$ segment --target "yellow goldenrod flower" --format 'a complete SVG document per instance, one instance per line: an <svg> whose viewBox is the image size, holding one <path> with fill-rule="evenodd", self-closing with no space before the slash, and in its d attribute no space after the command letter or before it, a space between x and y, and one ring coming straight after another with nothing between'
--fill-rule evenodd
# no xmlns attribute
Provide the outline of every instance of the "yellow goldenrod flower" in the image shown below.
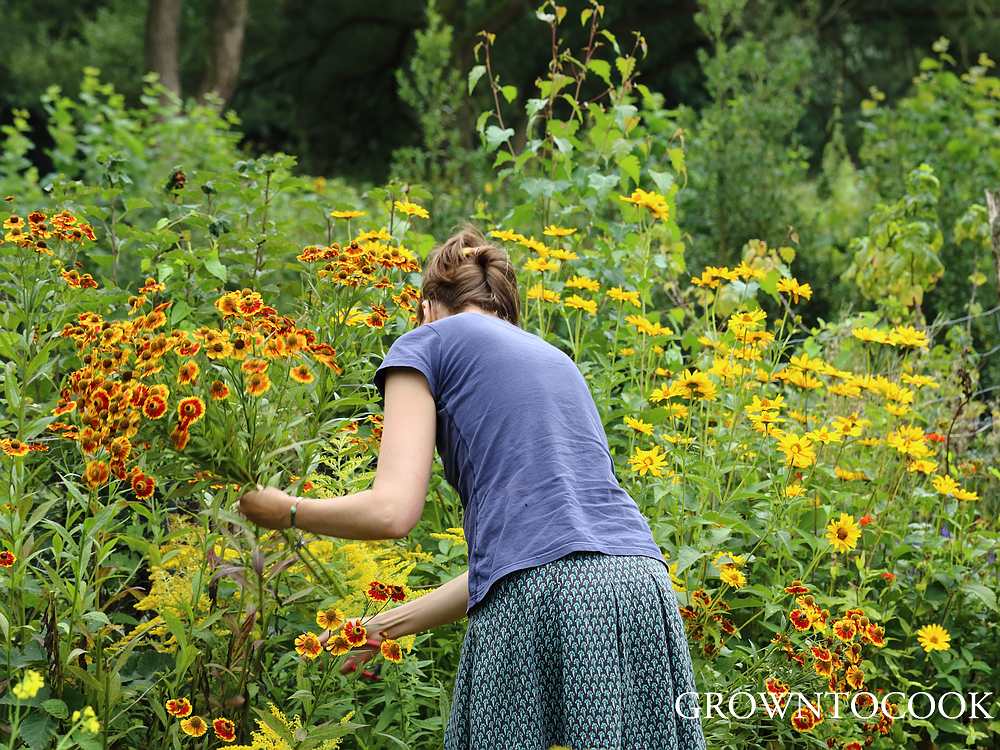
<svg viewBox="0 0 1000 750"><path fill-rule="evenodd" d="M433 532L429 534L433 538L452 541L457 544L467 544L467 541L464 535L464 529L461 527L449 527L443 532Z"/></svg>
<svg viewBox="0 0 1000 750"><path fill-rule="evenodd" d="M41 673L32 669L26 670L20 682L15 685L11 690L15 697L21 700L29 700L34 698L44 685L44 680Z"/></svg>
<svg viewBox="0 0 1000 750"><path fill-rule="evenodd" d="M82 711L74 711L71 716L71 720L74 724L79 722L84 730L91 734L97 734L100 730L100 723L97 719L94 709L88 705Z"/></svg>

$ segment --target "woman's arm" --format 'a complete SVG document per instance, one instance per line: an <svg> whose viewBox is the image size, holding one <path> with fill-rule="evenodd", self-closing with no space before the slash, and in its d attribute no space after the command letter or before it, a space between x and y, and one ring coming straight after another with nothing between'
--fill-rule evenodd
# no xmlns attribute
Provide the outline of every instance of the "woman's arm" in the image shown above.
<svg viewBox="0 0 1000 750"><path fill-rule="evenodd" d="M385 407L381 441L375 479L370 489L337 498L321 499L297 498L275 488L263 488L245 493L240 499L240 510L253 522L266 528L279 529L290 527L290 508L296 501L296 527L309 532L342 538L368 540L406 537L421 517L432 467L436 427L436 406L425 377L414 369L388 370L385 382Z"/></svg>

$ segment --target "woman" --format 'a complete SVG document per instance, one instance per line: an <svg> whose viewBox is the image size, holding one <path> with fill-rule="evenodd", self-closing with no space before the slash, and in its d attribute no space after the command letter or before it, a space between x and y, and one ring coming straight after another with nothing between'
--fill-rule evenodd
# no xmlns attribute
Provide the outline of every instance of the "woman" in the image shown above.
<svg viewBox="0 0 1000 750"><path fill-rule="evenodd" d="M604 428L586 383L573 361L559 349L519 327L519 297L515 274L506 254L468 226L433 251L424 270L418 326L395 341L372 379L384 401L384 422L376 475L371 489L336 499L302 499L271 488L243 495L240 508L250 520L272 529L293 525L309 532L353 539L401 538L409 534L421 517L436 445L449 482L462 498L469 570L429 594L375 616L367 631L393 639L468 617L444 745L447 750L522 750L551 747L651 750L704 748L702 731L689 695L695 688L684 631L665 562L636 503L617 482Z"/></svg>

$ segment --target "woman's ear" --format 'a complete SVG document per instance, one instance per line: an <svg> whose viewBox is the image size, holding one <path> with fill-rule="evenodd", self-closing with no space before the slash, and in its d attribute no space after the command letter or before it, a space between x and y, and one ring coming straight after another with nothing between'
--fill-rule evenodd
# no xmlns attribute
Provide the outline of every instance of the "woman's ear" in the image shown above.
<svg viewBox="0 0 1000 750"><path fill-rule="evenodd" d="M422 315L424 323L431 322L432 318L432 313L433 311L430 302L425 299L421 301L422 313L424 314Z"/></svg>

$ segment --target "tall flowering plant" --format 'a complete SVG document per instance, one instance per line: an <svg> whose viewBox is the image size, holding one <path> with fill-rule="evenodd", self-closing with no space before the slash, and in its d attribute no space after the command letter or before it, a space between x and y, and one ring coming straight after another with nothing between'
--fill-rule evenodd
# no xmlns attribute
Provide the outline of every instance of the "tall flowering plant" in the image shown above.
<svg viewBox="0 0 1000 750"><path fill-rule="evenodd" d="M67 324L61 335L74 340L83 365L69 375L53 414L69 421L55 422L49 427L77 443L87 462L81 478L94 491L112 480L127 483L134 498L142 501L153 496L157 483L153 469L166 463L159 451L145 451L152 446L167 446L201 477L206 472L222 480L245 484L258 481L281 462L285 440L294 442L301 402L310 398L304 387L313 382L317 366L340 372L332 346L319 341L315 333L265 303L259 293L247 289L219 296L215 304L222 325L166 331L171 300L156 301L165 286L150 278L130 300L130 315L125 320L107 320L97 313L82 313L75 323Z"/></svg>

